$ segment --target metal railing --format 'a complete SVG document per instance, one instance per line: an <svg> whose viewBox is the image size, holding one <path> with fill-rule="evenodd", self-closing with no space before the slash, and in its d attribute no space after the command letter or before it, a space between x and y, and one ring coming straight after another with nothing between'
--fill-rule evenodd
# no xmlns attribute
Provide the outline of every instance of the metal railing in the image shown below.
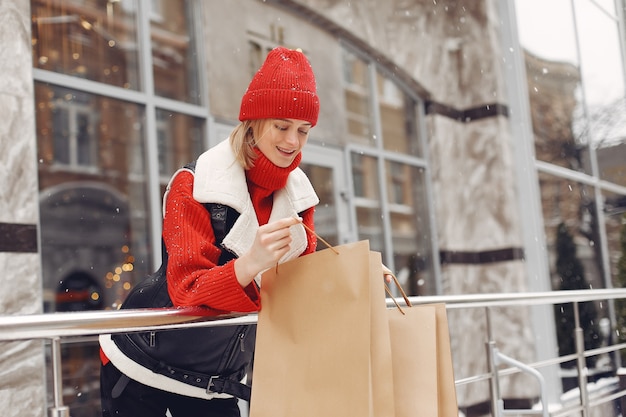
<svg viewBox="0 0 626 417"><path fill-rule="evenodd" d="M488 338L487 351L489 372L455 380L457 386L484 381L488 381L491 387L491 409L494 416L499 417L505 414L531 414L556 417L574 415L590 416L591 407L626 397L626 390L616 390L608 395L590 400L587 390L585 359L592 356L617 352L626 348L626 344L614 344L591 350L584 351L583 334L578 316L578 304L582 302L626 299L626 289L600 289L526 293L477 294L450 296L431 296L409 297L412 304L445 303L448 309L483 308L486 313ZM20 316L0 316L0 341L33 340L49 340L51 345L53 403L49 408L50 416L69 417L69 407L63 404L63 384L61 362L61 343L63 338L111 333L121 333L162 329L176 329L196 327L253 324L257 322L257 314L209 316L202 308L171 308L167 309L128 310L39 314ZM524 364L504 354L497 349L490 327L491 309L495 307L529 306L574 303L576 353L531 364ZM550 412L547 408L543 379L538 369L563 363L576 360L579 385L579 404ZM499 378L520 372L525 372L537 378L541 387L541 410L505 410L499 391ZM388 308L394 306L392 299L387 299Z"/></svg>

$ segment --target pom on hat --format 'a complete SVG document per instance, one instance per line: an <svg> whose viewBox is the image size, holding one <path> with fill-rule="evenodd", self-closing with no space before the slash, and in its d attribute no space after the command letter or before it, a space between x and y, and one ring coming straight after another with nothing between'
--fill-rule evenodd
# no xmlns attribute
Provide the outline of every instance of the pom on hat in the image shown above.
<svg viewBox="0 0 626 417"><path fill-rule="evenodd" d="M278 47L269 52L263 64L256 73L242 98L239 121L272 118L287 118L308 121L315 127L319 113L319 101L316 91L316 81L310 63L304 54L299 50L291 50L284 47Z"/></svg>

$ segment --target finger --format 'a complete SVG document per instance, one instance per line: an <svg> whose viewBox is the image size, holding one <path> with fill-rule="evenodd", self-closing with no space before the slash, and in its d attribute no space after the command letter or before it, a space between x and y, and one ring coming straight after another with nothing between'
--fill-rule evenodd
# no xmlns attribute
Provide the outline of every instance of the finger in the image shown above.
<svg viewBox="0 0 626 417"><path fill-rule="evenodd" d="M276 221L275 223L282 226L283 227L290 227L294 225L298 224L302 222L302 218L294 216L295 217L286 217Z"/></svg>
<svg viewBox="0 0 626 417"><path fill-rule="evenodd" d="M296 224L300 222L297 218L288 217L284 218L278 220L271 223L266 224L259 229L261 229L266 232L272 232L280 230L287 229Z"/></svg>

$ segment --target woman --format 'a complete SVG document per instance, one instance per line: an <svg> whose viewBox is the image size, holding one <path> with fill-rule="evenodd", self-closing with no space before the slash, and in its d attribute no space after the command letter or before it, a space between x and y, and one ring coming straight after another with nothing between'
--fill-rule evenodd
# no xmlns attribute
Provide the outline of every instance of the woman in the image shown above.
<svg viewBox="0 0 626 417"><path fill-rule="evenodd" d="M318 122L319 106L314 75L307 59L301 52L279 47L271 51L253 78L241 102L240 123L226 140L201 155L193 168L182 169L174 175L166 191L162 238L167 252L167 290L174 306L204 306L219 312L254 312L260 309L259 289L261 272L277 264L315 251L317 242L314 232L314 207L319 201L307 177L298 167L310 130ZM162 342L165 334L177 335L168 339L170 353L168 361L146 357L140 361L120 348L110 336L101 336L102 358L101 384L103 416L165 416L168 409L172 416L240 416L236 397L247 397L239 394L252 358L255 330L253 326L219 326L190 331L160 332L154 341L147 335L146 346ZM188 369L190 363L199 369Z"/></svg>

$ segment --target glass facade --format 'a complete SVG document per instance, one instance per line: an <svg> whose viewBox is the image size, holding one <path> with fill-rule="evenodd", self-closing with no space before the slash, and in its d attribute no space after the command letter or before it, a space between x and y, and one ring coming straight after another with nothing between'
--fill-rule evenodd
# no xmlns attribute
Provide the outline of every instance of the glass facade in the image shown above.
<svg viewBox="0 0 626 417"><path fill-rule="evenodd" d="M131 285L153 269L154 223L160 223L160 211L150 204L152 194L161 196L168 179L176 169L195 158L205 148L205 118L185 113L185 108L177 104L200 104L199 81L192 4L184 1L152 2L123 1L119 2L65 1L57 2L32 0L32 17L33 66L42 71L36 86L39 185L46 204L42 205L43 252L46 266L43 271L47 310L55 311L56 283L65 281L64 274L87 271L93 280L108 290L101 294L99 308L114 308L120 304ZM85 229L84 239L63 240L64 230L76 230L76 226ZM158 167L160 189L149 180L152 164ZM83 90L77 89L74 82L76 78L88 80ZM148 28L149 42L143 42L142 31L136 28ZM74 188L84 189L83 197L71 194ZM110 86L138 92L131 96ZM141 72L147 63L151 63L152 73ZM70 210L86 213L81 216L69 216ZM151 51L151 58L145 60L143 50ZM124 275L114 272L126 264ZM140 7L149 8L148 13L137 13ZM113 229L104 226L112 222L120 226ZM161 100L167 108L151 105ZM147 155L157 154L156 162ZM82 252L80 257L67 255ZM55 73L70 77L54 77ZM110 254L102 254L105 246ZM94 251L85 253L91 245Z"/></svg>
<svg viewBox="0 0 626 417"><path fill-rule="evenodd" d="M197 157L206 145L206 113L199 74L196 28L197 5L192 1L147 1L32 0L32 52L35 75L36 124L40 196L41 242L44 307L45 312L109 309L117 309L135 283L153 271L161 250L154 250L160 234L161 211L160 200L170 176L178 168ZM68 388L64 402L71 407L73 416L99 415L98 369L98 352L96 343L75 342L63 347L65 384Z"/></svg>
<svg viewBox="0 0 626 417"><path fill-rule="evenodd" d="M519 0L515 2L518 20L520 45L524 51L535 153L539 175L539 185L552 288L564 290L623 287L626 283L618 281L618 260L624 256L620 242L620 231L626 219L626 125L623 50L623 24L614 1L564 0L549 2ZM598 328L599 320L612 318L608 303L596 303L595 310L584 309L580 319L585 332L585 348L595 348L602 343ZM573 346L564 348L571 335L559 333L560 354L572 353ZM557 331L561 330L558 324L568 320L566 312L556 309Z"/></svg>
<svg viewBox="0 0 626 417"><path fill-rule="evenodd" d="M140 121L144 118L143 108L135 104L43 83L36 82L39 183L41 194L42 248L44 291L47 311L74 309L66 305L72 302L72 296L67 289L66 278L78 273L89 277L96 286L111 291L99 291L97 306L101 308L118 306L132 284L149 271L149 215L146 176L144 127ZM124 264L132 265L120 279L108 280L109 274ZM65 308L55 302L60 296L65 300Z"/></svg>
<svg viewBox="0 0 626 417"><path fill-rule="evenodd" d="M542 163L538 165L547 244L553 248L559 224L564 224L572 234L580 256L587 267L585 273L588 286L594 288L612 286L615 267L610 265L616 257L609 249L618 247L615 223L619 223L618 212L624 212L626 165L626 117L623 112L626 95L624 87L624 67L621 57L619 16L613 2L576 1L563 0L554 2L516 1L520 41L525 55L536 157ZM555 265L558 254L550 249L551 265ZM558 288L559 277L553 272L553 287ZM558 27L559 37L545 36L555 32Z"/></svg>
<svg viewBox="0 0 626 417"><path fill-rule="evenodd" d="M33 67L95 81L114 86L136 90L140 90L141 82L139 64L139 51L136 47L139 43L135 22L136 1L110 2L84 1L53 1L31 1L31 12L34 17L32 24L33 56Z"/></svg>

